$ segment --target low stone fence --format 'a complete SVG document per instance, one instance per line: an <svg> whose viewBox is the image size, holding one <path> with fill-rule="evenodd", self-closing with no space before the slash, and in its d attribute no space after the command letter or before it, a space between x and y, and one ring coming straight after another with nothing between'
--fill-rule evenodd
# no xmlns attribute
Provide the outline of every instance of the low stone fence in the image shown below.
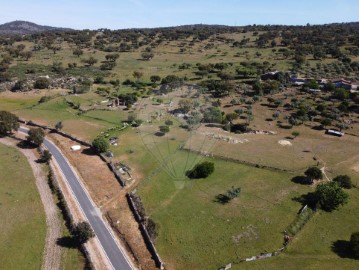
<svg viewBox="0 0 359 270"><path fill-rule="evenodd" d="M231 268L232 264L236 264L240 263L253 261L258 260L265 259L280 255L285 250L287 246L295 235L299 232L314 214L316 210L310 208L306 205L300 209L295 220L289 225L288 229L289 233L286 230L284 233L284 240L283 244L280 248L275 251L272 252L262 253L247 258L241 259L235 262L232 262L222 267L218 269L220 270L226 270Z"/></svg>
<svg viewBox="0 0 359 270"><path fill-rule="evenodd" d="M164 269L164 264L160 257L148 232L145 226L142 221L142 217L140 215L134 202L132 196L134 196L130 193L127 193L126 196L130 207L134 215L136 220L139 224L140 230L143 236L145 243L153 258L155 262L157 267L161 269Z"/></svg>
<svg viewBox="0 0 359 270"><path fill-rule="evenodd" d="M295 174L296 173L301 172L307 168L302 168L294 170L290 170L271 166L267 165L264 165L247 161L237 159L220 155L210 155L209 153L201 151L189 149L182 147L181 150L200 154L204 156L212 157L231 162L241 164L247 165L252 167L261 168L273 171L286 172L291 174Z"/></svg>
<svg viewBox="0 0 359 270"><path fill-rule="evenodd" d="M108 167L113 173L115 177L122 187L125 187L126 185L126 181L122 178L120 174L112 162L113 161L109 161L103 154L99 154L100 158L106 163Z"/></svg>
<svg viewBox="0 0 359 270"><path fill-rule="evenodd" d="M68 134L59 130L57 130L54 128L39 124L32 121L26 121L22 119L19 119L19 122L29 126L38 127L48 130L51 132L59 134L62 136L70 139L85 146L91 147L91 143L88 142L73 136L73 135Z"/></svg>

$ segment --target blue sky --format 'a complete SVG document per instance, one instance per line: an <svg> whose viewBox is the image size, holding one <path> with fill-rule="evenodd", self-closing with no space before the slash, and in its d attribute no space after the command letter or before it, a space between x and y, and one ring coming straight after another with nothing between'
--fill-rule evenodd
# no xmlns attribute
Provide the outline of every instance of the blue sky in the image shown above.
<svg viewBox="0 0 359 270"><path fill-rule="evenodd" d="M171 26L202 23L207 24L243 25L254 24L288 24L295 25L308 23L313 24L321 24L325 23L358 21L359 15L359 0L302 0L298 1L288 0L116 0L17 0L0 0L0 24L15 20L25 20L44 25L67 27L78 29L91 29L106 28L115 29L139 27L148 27Z"/></svg>

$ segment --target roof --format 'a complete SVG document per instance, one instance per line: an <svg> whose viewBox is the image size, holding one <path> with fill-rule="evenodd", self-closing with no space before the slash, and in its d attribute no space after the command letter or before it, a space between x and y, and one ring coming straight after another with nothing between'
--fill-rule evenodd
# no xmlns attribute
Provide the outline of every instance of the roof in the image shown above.
<svg viewBox="0 0 359 270"><path fill-rule="evenodd" d="M333 83L338 82L346 83L347 84L351 84L351 82L342 78L338 79L335 79L331 80Z"/></svg>
<svg viewBox="0 0 359 270"><path fill-rule="evenodd" d="M328 128L327 133L336 135L343 136L344 134L345 133L335 130L329 129Z"/></svg>

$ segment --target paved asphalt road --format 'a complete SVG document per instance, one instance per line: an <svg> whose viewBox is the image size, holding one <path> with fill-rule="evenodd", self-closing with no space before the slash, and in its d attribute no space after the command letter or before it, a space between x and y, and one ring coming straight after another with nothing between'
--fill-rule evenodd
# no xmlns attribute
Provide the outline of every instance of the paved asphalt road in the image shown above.
<svg viewBox="0 0 359 270"><path fill-rule="evenodd" d="M80 183L68 162L53 143L45 139L44 144L56 160L61 170L73 192L82 209L93 229L108 258L114 269L119 270L132 270L134 269L114 240L113 236L102 220L100 212L89 198L83 187ZM26 129L20 127L19 132L27 133Z"/></svg>

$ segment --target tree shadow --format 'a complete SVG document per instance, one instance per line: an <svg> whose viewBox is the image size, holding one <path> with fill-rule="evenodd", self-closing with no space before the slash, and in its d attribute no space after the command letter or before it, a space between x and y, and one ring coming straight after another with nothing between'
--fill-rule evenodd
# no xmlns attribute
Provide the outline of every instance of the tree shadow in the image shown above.
<svg viewBox="0 0 359 270"><path fill-rule="evenodd" d="M67 236L63 236L65 237L58 238L56 242L56 244L62 247L68 248L72 249L79 248L79 245L77 241L74 237Z"/></svg>
<svg viewBox="0 0 359 270"><path fill-rule="evenodd" d="M87 155L92 156L97 155L97 154L93 148L89 147L90 148L86 148L81 151L81 153Z"/></svg>
<svg viewBox="0 0 359 270"><path fill-rule="evenodd" d="M295 183L303 185L310 185L311 183L309 178L305 176L296 176L294 177L290 180L294 183Z"/></svg>
<svg viewBox="0 0 359 270"><path fill-rule="evenodd" d="M324 130L323 126L321 125L316 125L318 126L314 126L310 128L314 130L320 130L318 131L323 130Z"/></svg>
<svg viewBox="0 0 359 270"><path fill-rule="evenodd" d="M314 192L309 192L309 193L301 195L297 197L292 198L293 201L301 203L303 206L307 205L311 208L315 209L316 207L317 201Z"/></svg>
<svg viewBox="0 0 359 270"><path fill-rule="evenodd" d="M47 162L41 158L40 158L35 161L35 162L39 164L43 164Z"/></svg>
<svg viewBox="0 0 359 270"><path fill-rule="evenodd" d="M216 196L214 202L215 202L219 203L223 205L227 204L230 200L230 199L227 195L221 194L220 194Z"/></svg>
<svg viewBox="0 0 359 270"><path fill-rule="evenodd" d="M350 241L342 240L338 240L333 242L332 243L331 250L339 256L339 257L343 258L347 258L359 260L356 258L351 250L351 248Z"/></svg>
<svg viewBox="0 0 359 270"><path fill-rule="evenodd" d="M34 149L38 147L34 144L24 140L23 140L16 144L17 146L18 147L22 149Z"/></svg>

